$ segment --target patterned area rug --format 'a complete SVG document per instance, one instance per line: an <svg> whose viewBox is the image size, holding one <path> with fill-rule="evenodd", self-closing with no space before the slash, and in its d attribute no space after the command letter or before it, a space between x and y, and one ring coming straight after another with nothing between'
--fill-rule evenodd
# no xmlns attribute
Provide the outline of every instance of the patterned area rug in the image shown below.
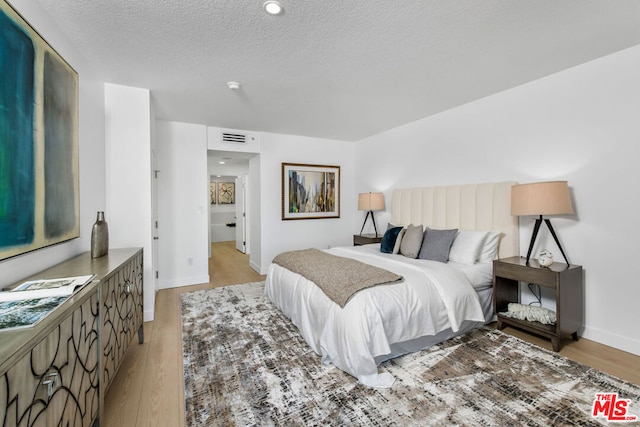
<svg viewBox="0 0 640 427"><path fill-rule="evenodd" d="M403 356L381 364L380 369L390 372L397 380L391 389L373 389L360 385L354 378L330 365L326 367L299 335L297 328L266 299L262 282L181 294L186 426L239 425L370 425L375 426L438 425L525 426L578 425L607 425L603 408L596 419L591 416L596 393L617 393L620 399L628 399L627 415L640 415L640 388L493 329L484 328L421 352Z"/></svg>

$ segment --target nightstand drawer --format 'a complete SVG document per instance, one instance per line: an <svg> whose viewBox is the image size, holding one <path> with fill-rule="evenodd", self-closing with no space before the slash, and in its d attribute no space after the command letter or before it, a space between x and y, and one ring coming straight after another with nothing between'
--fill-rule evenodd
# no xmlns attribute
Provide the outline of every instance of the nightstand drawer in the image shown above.
<svg viewBox="0 0 640 427"><path fill-rule="evenodd" d="M494 266L495 275L506 278L530 283L534 283L544 287L555 288L557 275L553 270L537 268L536 269L525 266L511 264L497 263Z"/></svg>
<svg viewBox="0 0 640 427"><path fill-rule="evenodd" d="M353 235L353 245L356 246L376 243L380 243L382 239L382 236L377 236L377 237L373 234L364 234L362 235Z"/></svg>

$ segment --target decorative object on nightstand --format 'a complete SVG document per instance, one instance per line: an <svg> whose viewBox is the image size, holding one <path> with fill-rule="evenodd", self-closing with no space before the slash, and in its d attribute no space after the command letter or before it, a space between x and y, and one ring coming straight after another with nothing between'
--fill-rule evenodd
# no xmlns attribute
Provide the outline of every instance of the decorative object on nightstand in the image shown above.
<svg viewBox="0 0 640 427"><path fill-rule="evenodd" d="M385 208L384 201L384 195L381 193L377 193L370 192L368 193L360 193L358 200L358 210L367 211L363 225L361 229L360 234L361 235L368 218L371 214L375 232L375 237L378 237L377 229L374 216L373 211L382 210Z"/></svg>
<svg viewBox="0 0 640 427"><path fill-rule="evenodd" d="M553 181L549 182L544 182L514 185L511 192L511 214L515 216L540 216L536 219L526 258L527 265L530 259L532 250L543 219L551 233L563 256L567 264L569 264L568 260L549 219L542 217L545 215L555 215L572 214L574 213L568 188L567 181Z"/></svg>
<svg viewBox="0 0 640 427"><path fill-rule="evenodd" d="M578 265L550 264L546 267L541 266L536 260L532 260L530 264L520 257L512 257L493 261L494 307L494 312L497 316L497 329L502 329L507 325L515 327L550 339L554 351L559 351L561 338L569 336L577 341L578 331L583 325L583 278L582 267ZM540 321L532 321L513 316L514 308L509 306L520 301L519 282L524 282L555 290L555 323L547 324ZM547 313L543 316L552 318L551 313Z"/></svg>
<svg viewBox="0 0 640 427"><path fill-rule="evenodd" d="M553 257L552 253L548 250L547 249L543 249L539 254L537 260L541 267L548 267L553 264Z"/></svg>

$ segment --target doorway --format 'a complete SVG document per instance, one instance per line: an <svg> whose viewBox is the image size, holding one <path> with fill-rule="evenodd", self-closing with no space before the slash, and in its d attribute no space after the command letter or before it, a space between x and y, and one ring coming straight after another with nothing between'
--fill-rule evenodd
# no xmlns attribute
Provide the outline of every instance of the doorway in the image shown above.
<svg viewBox="0 0 640 427"><path fill-rule="evenodd" d="M209 227L209 258L223 256L227 251L212 251L213 245L223 242L232 243L238 252L249 255L251 251L251 205L249 184L251 171L251 159L258 155L257 153L233 152L217 150L208 150L208 176L210 192ZM209 271L210 278L214 272Z"/></svg>

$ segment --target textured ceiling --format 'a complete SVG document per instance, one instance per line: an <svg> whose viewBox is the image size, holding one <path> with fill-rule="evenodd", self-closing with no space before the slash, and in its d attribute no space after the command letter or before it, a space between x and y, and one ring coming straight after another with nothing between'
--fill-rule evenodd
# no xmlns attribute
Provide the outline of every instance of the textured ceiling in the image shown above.
<svg viewBox="0 0 640 427"><path fill-rule="evenodd" d="M157 118L237 129L303 135L353 141L559 71L640 43L640 1L634 0L392 0L281 0L286 10L282 16L268 16L262 9L263 0L37 0L89 61L104 73L104 81L151 89ZM237 92L227 89L227 81L239 81L242 86Z"/></svg>

